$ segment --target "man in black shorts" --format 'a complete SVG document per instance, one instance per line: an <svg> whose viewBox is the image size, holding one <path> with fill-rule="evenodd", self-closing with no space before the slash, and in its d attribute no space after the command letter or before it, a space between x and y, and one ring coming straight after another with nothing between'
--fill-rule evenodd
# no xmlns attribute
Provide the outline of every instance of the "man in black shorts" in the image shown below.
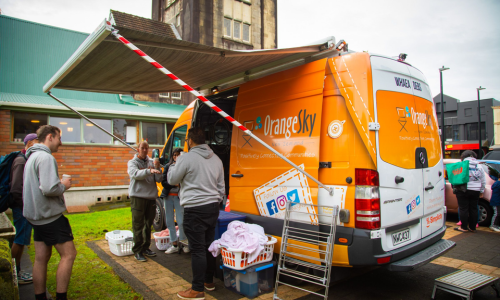
<svg viewBox="0 0 500 300"><path fill-rule="evenodd" d="M39 143L29 148L26 154L27 160L25 168L23 192L24 202L23 216L33 225L34 232L35 260L33 270L33 280L36 299L46 299L46 287L47 265L52 253L52 245L56 248L61 258L58 268L56 278L57 285L56 290L56 299L67 299L67 291L74 261L77 253L73 241L73 235L68 219L62 214L66 209L63 193L71 187L71 179L59 179L57 163L52 153L56 152L61 144L61 132L59 128L49 125L43 125L37 131Z"/></svg>

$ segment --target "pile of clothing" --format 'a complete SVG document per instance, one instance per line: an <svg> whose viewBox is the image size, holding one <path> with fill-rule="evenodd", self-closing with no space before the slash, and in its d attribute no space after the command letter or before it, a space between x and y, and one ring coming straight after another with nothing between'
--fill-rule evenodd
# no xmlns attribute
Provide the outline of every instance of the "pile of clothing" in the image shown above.
<svg viewBox="0 0 500 300"><path fill-rule="evenodd" d="M160 237L169 236L170 234L169 235L169 231L170 230L166 229L160 232L155 236ZM178 235L178 226L176 226L176 229Z"/></svg>
<svg viewBox="0 0 500 300"><path fill-rule="evenodd" d="M245 252L249 255L247 260L249 263L255 260L263 249L265 244L267 244L268 238L265 234L263 227L255 224L249 224L239 221L232 221L228 226L227 231L223 233L220 239L213 242L208 249L215 258L220 254L220 247L224 246L225 247L232 251L236 250Z"/></svg>

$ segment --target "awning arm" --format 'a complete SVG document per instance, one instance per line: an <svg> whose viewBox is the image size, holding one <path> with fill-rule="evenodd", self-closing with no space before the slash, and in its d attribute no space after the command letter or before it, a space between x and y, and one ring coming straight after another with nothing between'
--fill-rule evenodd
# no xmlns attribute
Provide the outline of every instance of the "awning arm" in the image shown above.
<svg viewBox="0 0 500 300"><path fill-rule="evenodd" d="M71 110L92 124L120 142L124 144L126 146L134 150L134 151L138 151L137 150L121 139L109 132L105 129L85 116L62 101L56 97L49 91L47 94L55 100L62 104L64 106Z"/></svg>
<svg viewBox="0 0 500 300"><path fill-rule="evenodd" d="M332 197L334 189L328 187L288 159L252 133L251 131L227 114L198 92L184 82L149 56L142 51L118 33L118 30L114 29L111 34L126 46L167 76L206 104L213 110L244 132L275 154L282 159L316 183L321 187L328 191Z"/></svg>
<svg viewBox="0 0 500 300"><path fill-rule="evenodd" d="M105 19L92 34L89 35L85 40L73 54L66 62L52 77L43 87L43 93L49 93L51 89L57 85L68 73L72 70L96 47L111 33L111 23Z"/></svg>

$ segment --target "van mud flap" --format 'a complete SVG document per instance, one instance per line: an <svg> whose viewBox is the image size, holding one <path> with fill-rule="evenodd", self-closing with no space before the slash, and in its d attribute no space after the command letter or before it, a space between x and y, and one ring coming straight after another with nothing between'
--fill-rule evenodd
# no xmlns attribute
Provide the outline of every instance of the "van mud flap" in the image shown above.
<svg viewBox="0 0 500 300"><path fill-rule="evenodd" d="M439 241L419 252L415 253L415 254L403 259L390 264L387 266L388 270L393 271L412 271L451 250L452 248L456 246L456 243L452 241L442 239Z"/></svg>

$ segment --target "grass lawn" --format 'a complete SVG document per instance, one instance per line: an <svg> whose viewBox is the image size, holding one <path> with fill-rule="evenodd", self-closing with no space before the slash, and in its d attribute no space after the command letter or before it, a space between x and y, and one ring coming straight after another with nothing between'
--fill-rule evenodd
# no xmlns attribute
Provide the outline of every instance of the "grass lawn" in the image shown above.
<svg viewBox="0 0 500 300"><path fill-rule="evenodd" d="M106 231L121 230L131 230L132 225L130 208L122 208L112 210L79 214L70 214L65 216L68 218L73 231L75 245L78 252L73 268L68 294L68 298L73 299L142 299L141 295L133 291L130 286L119 278L109 266L105 263L86 245L86 241L99 240L104 240ZM56 271L60 258L54 247L53 253L48 265L47 283L47 287L50 293L55 297L56 291ZM35 252L33 242L28 251L32 261L34 261Z"/></svg>

